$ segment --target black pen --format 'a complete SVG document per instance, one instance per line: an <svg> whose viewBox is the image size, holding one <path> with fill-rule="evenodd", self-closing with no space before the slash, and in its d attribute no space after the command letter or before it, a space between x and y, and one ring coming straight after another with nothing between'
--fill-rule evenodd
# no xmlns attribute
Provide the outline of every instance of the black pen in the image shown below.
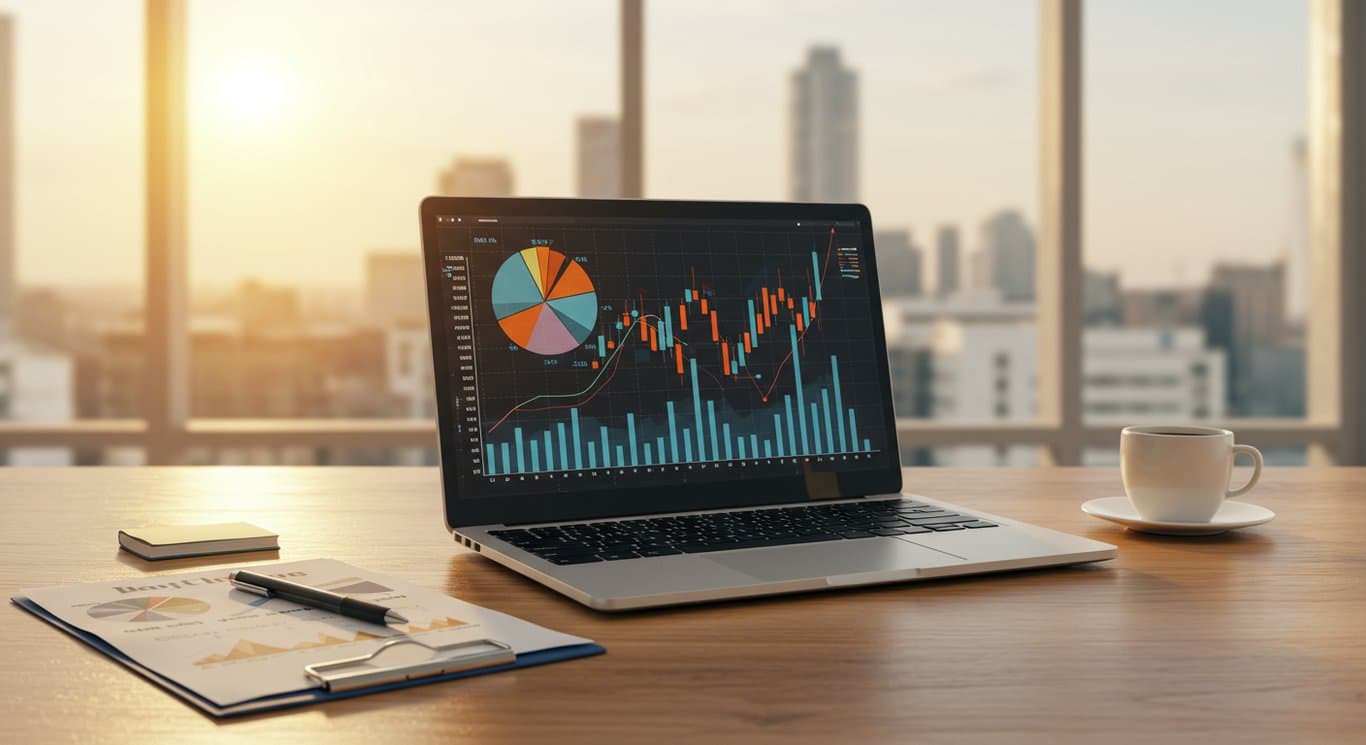
<svg viewBox="0 0 1366 745"><path fill-rule="evenodd" d="M278 598L334 612L352 618L382 625L390 622L407 623L409 619L386 607L316 588L243 570L230 572L229 579L234 588L269 598Z"/></svg>

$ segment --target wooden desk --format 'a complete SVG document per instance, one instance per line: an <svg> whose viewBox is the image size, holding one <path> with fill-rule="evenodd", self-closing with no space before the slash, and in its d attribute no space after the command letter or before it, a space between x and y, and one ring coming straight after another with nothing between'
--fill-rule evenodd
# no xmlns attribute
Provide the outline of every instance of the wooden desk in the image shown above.
<svg viewBox="0 0 1366 745"><path fill-rule="evenodd" d="M554 628L595 638L609 649L604 656L218 724L15 607L5 610L0 683L0 719L10 742L191 743L235 739L257 743L356 743L744 741L877 742L943 740L1078 742L1132 740L1273 742L1366 741L1366 469L1271 469L1251 498L1281 514L1269 525L1216 538L1176 539L1129 534L1079 512L1085 498L1122 493L1115 469L916 470L907 488L1119 545L1119 559L1098 565L609 616L592 612L454 545L442 529L437 474L433 469L278 468L50 469L0 469L0 502L4 524L0 584L7 596L24 587L181 571L204 564L194 559L152 566L116 550L117 528L154 522L250 519L282 533L282 560L329 556L396 575Z"/></svg>

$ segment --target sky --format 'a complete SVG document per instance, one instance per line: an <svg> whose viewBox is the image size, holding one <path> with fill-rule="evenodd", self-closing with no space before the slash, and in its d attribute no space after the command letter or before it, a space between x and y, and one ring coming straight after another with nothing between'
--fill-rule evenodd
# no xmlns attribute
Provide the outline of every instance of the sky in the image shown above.
<svg viewBox="0 0 1366 745"><path fill-rule="evenodd" d="M418 249L417 203L434 188L436 174L458 155L509 157L520 195L573 195L573 121L578 115L616 112L618 6L615 0L424 1L384 4L346 0L193 0L190 4L190 250L192 283L227 285L247 276L288 284L353 285L360 283L365 252ZM943 223L961 227L967 249L976 250L980 223L999 209L1016 209L1038 225L1037 4L1031 0L646 0L646 187L648 197L783 200L787 195L787 81L811 44L836 44L861 81L861 193L879 228L907 228L924 247ZM1089 266L1120 271L1130 286L1200 283L1217 260L1271 261L1291 242L1289 148L1306 127L1307 21L1305 0L1089 0L1085 7L1085 247ZM18 276L24 285L141 283L143 230L142 3L137 0L0 0L16 27L16 189Z"/></svg>

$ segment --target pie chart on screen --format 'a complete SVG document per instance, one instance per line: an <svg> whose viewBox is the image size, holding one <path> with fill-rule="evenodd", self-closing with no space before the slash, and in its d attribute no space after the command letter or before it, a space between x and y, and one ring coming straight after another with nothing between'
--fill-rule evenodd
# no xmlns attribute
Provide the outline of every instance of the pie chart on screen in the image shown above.
<svg viewBox="0 0 1366 745"><path fill-rule="evenodd" d="M495 275L491 292L494 312L502 330L512 343L528 351L545 356L559 355L574 350L588 338L597 323L598 311L596 293L590 278L580 265L563 254L543 245L522 250L505 260Z"/></svg>

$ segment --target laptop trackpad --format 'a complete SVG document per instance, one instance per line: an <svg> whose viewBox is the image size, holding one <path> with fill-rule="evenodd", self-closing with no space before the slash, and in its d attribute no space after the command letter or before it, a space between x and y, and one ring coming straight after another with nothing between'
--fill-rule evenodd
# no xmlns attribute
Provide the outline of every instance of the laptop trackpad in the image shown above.
<svg viewBox="0 0 1366 745"><path fill-rule="evenodd" d="M875 538L792 545L711 555L705 558L728 568L740 571L760 581L776 581L877 573L895 573L909 577L914 576L914 569L963 563L962 559L936 550L890 538Z"/></svg>

